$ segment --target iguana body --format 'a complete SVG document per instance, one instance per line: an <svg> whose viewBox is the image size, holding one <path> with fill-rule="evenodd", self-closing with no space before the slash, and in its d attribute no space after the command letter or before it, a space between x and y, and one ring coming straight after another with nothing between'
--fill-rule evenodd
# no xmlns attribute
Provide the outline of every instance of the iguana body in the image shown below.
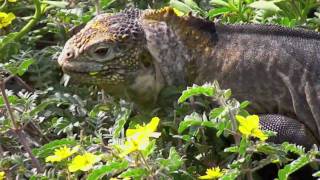
<svg viewBox="0 0 320 180"><path fill-rule="evenodd" d="M185 17L178 17L171 8L167 8L157 11L149 10L143 11L131 9L113 15L101 14L87 24L86 27L68 41L58 60L64 71L80 81L99 85L112 94L127 95L136 102L143 104L155 100L162 88L169 86L185 86L193 84L200 84L217 80L223 88L231 88L235 97L239 100L248 100L252 102L251 112L261 114L277 114L262 116L262 127L279 132L279 141L287 140L307 145L319 142L320 128L320 65L320 35L316 32L301 30L296 30L275 26L253 25L220 25L191 16Z"/></svg>

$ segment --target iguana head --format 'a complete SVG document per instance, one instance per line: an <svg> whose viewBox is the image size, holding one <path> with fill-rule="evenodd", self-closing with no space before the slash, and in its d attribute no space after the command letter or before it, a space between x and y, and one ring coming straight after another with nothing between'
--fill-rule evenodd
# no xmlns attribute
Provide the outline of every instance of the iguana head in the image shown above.
<svg viewBox="0 0 320 180"><path fill-rule="evenodd" d="M144 94L154 90L154 84L157 83L155 77L155 70L150 63L152 62L150 54L146 49L146 41L144 33L139 20L141 16L142 12L136 9L128 9L113 15L107 14L102 14L97 16L93 19L77 34L67 41L58 61L64 72L70 75L72 79L78 82L98 85L112 94L124 95L124 93L130 93L130 91L141 91L132 93L136 94Z"/></svg>

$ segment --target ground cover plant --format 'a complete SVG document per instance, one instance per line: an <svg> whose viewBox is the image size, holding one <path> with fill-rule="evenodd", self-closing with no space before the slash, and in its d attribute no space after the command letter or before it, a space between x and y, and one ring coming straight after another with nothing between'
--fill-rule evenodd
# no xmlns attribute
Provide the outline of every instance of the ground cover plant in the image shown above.
<svg viewBox="0 0 320 180"><path fill-rule="evenodd" d="M316 146L307 149L290 143L274 144L267 141L275 133L261 130L258 115L250 114L245 110L251 103L247 101L240 102L233 98L231 89L221 89L218 82L210 82L186 87L178 92L165 92L169 94L179 93L179 98L170 103L172 107L163 108L157 107L151 111L141 112L130 102L108 96L97 87L71 84L59 68L56 61L64 43L88 21L101 12L114 13L129 7L136 7L141 9L152 8L156 9L171 5L180 16L191 14L207 19L224 23L247 23L278 24L284 26L305 28L318 31L320 26L319 8L320 2L316 0L210 0L182 0L152 0L101 0L83 1L79 0L59 1L21 0L2 0L0 8L0 88L1 92L0 105L0 179L172 179L263 179L264 172L270 173L272 178L287 179L307 165L310 170L309 175L315 178L320 176L318 169L320 152Z"/></svg>

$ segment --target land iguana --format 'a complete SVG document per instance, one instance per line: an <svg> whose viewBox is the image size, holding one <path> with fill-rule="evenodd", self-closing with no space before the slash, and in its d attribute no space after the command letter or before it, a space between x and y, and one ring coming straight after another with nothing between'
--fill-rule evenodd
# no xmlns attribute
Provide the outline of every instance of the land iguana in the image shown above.
<svg viewBox="0 0 320 180"><path fill-rule="evenodd" d="M224 25L192 16L177 16L172 8L164 8L159 10L149 10L127 9L115 14L102 14L97 16L86 25L82 30L67 41L58 61L64 72L78 81L98 85L114 96L128 96L134 101L141 104L154 101L162 89L168 86L185 86L193 84L201 84L217 80L223 88L228 88L232 89L234 97L241 101L248 100L252 103L250 112L261 114L261 128L275 131L279 134L273 140L277 142L287 141L308 146L315 144L320 144L320 53L320 33L301 29L291 29L273 25Z"/></svg>

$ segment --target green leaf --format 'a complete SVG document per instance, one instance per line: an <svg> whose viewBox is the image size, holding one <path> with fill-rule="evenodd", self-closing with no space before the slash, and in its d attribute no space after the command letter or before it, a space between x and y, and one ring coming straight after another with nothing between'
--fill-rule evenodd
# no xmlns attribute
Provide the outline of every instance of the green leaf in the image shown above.
<svg viewBox="0 0 320 180"><path fill-rule="evenodd" d="M229 99L231 97L232 93L231 89L227 89L226 91L225 89L223 95L225 99Z"/></svg>
<svg viewBox="0 0 320 180"><path fill-rule="evenodd" d="M211 128L216 127L216 123L211 121L204 121L200 124L202 125L200 126L207 127Z"/></svg>
<svg viewBox="0 0 320 180"><path fill-rule="evenodd" d="M60 147L65 145L68 146L76 146L77 144L77 143L74 139L70 139L66 138L65 139L55 140L38 148L33 149L32 151L34 155L39 157L40 158L44 158L48 156L53 154L54 150Z"/></svg>
<svg viewBox="0 0 320 180"><path fill-rule="evenodd" d="M209 84L205 84L202 86L193 85L192 87L188 87L187 90L184 90L178 100L178 103L180 103L184 102L189 98L193 96L199 95L212 96L214 95L216 90L215 89L213 85Z"/></svg>
<svg viewBox="0 0 320 180"><path fill-rule="evenodd" d="M230 146L232 147L228 147L224 149L224 152L235 153L239 152L239 147L237 146Z"/></svg>
<svg viewBox="0 0 320 180"><path fill-rule="evenodd" d="M320 177L320 171L318 171L314 173L311 175L314 177Z"/></svg>
<svg viewBox="0 0 320 180"><path fill-rule="evenodd" d="M10 56L14 54L18 53L18 52L20 48L20 44L14 41L18 33L16 32L12 33L5 35L7 36L1 37L0 42L0 62L2 62ZM12 72L11 74L13 74Z"/></svg>
<svg viewBox="0 0 320 180"><path fill-rule="evenodd" d="M240 155L244 155L246 152L246 150L250 144L249 145L250 140L249 142L246 138L242 138L240 142L239 149L239 153Z"/></svg>
<svg viewBox="0 0 320 180"><path fill-rule="evenodd" d="M218 138L221 134L222 134L227 127L225 126L227 126L225 122L219 122L217 127L218 131L216 134Z"/></svg>
<svg viewBox="0 0 320 180"><path fill-rule="evenodd" d="M200 13L203 11L198 5L197 3L192 0L184 0L184 3L189 6L192 10Z"/></svg>
<svg viewBox="0 0 320 180"><path fill-rule="evenodd" d="M285 142L281 144L281 146L284 150L286 152L290 152L300 155L304 155L305 153L305 148L302 146L297 145L295 144L291 144L287 142Z"/></svg>
<svg viewBox="0 0 320 180"><path fill-rule="evenodd" d="M113 138L117 138L120 137L120 134L122 130L123 129L125 124L128 119L130 114L131 114L131 110L126 108L123 108L121 111L121 113L119 113L117 118L116 119L115 125L114 127Z"/></svg>
<svg viewBox="0 0 320 180"><path fill-rule="evenodd" d="M166 159L159 159L159 162L162 168L168 169L170 173L174 173L172 172L179 170L183 164L183 160L174 147L171 147L170 150L169 157Z"/></svg>
<svg viewBox="0 0 320 180"><path fill-rule="evenodd" d="M148 145L142 152L142 153L145 158L149 156L149 155L153 153L156 147L156 141L154 138Z"/></svg>
<svg viewBox="0 0 320 180"><path fill-rule="evenodd" d="M209 18L213 18L222 14L224 14L232 11L231 10L229 7L222 7L220 8L211 9L208 13L208 16Z"/></svg>
<svg viewBox="0 0 320 180"><path fill-rule="evenodd" d="M229 7L229 4L226 2L222 0L211 0L210 3L210 4L223 6L228 7Z"/></svg>
<svg viewBox="0 0 320 180"><path fill-rule="evenodd" d="M194 120L190 120L188 121L184 121L179 124L178 133L180 134L189 127L194 126L200 126L202 122L203 121Z"/></svg>
<svg viewBox="0 0 320 180"><path fill-rule="evenodd" d="M189 142L191 141L191 136L189 135L183 135L182 138L184 141Z"/></svg>
<svg viewBox="0 0 320 180"><path fill-rule="evenodd" d="M201 117L197 112L196 114L195 112L190 115L185 116L184 121L180 122L178 130L178 134L179 132L180 134L189 127L192 126L200 126L202 123L203 122Z"/></svg>
<svg viewBox="0 0 320 180"><path fill-rule="evenodd" d="M240 108L243 109L250 105L250 102L248 101L244 101L240 104Z"/></svg>
<svg viewBox="0 0 320 180"><path fill-rule="evenodd" d="M62 1L42 1L42 3L50 5L55 7L62 8L66 8L68 6L68 2Z"/></svg>
<svg viewBox="0 0 320 180"><path fill-rule="evenodd" d="M89 113L89 117L94 118L96 118L99 112L103 111L107 111L111 109L110 108L108 105L100 104L96 104L98 105L95 105Z"/></svg>
<svg viewBox="0 0 320 180"><path fill-rule="evenodd" d="M17 73L20 77L21 76L28 70L29 66L33 64L35 61L32 59L27 59L25 60L19 65Z"/></svg>
<svg viewBox="0 0 320 180"><path fill-rule="evenodd" d="M7 96L7 97L10 104L14 104L20 99L16 96L14 95L11 95ZM4 106L5 105L4 101L3 96L0 96L0 106Z"/></svg>
<svg viewBox="0 0 320 180"><path fill-rule="evenodd" d="M30 115L33 116L34 116L41 112L50 105L53 104L55 104L61 102L54 99L49 99L45 101L40 103L40 104L33 108L31 112L30 110Z"/></svg>
<svg viewBox="0 0 320 180"><path fill-rule="evenodd" d="M108 8L111 4L115 2L117 0L101 0L100 3L101 7L104 9Z"/></svg>
<svg viewBox="0 0 320 180"><path fill-rule="evenodd" d="M221 178L220 176L219 180L234 180L240 175L240 171L237 169L231 169L233 170L228 170L226 174L224 174Z"/></svg>
<svg viewBox="0 0 320 180"><path fill-rule="evenodd" d="M128 178L139 179L143 179L143 177L148 175L149 174L147 170L144 168L131 168L127 170L119 175L120 178Z"/></svg>
<svg viewBox="0 0 320 180"><path fill-rule="evenodd" d="M186 4L181 2L177 0L170 0L169 5L172 7L177 9L182 12L186 14L192 11L192 8Z"/></svg>
<svg viewBox="0 0 320 180"><path fill-rule="evenodd" d="M285 165L286 166L282 169L278 171L278 176L279 180L287 180L290 174L291 174L299 169L304 166L311 162L311 159L306 155L302 155L297 159L289 164Z"/></svg>
<svg viewBox="0 0 320 180"><path fill-rule="evenodd" d="M209 114L210 119L222 118L220 117L225 116L226 112L224 107L218 107L220 108L215 108L212 110L211 111Z"/></svg>
<svg viewBox="0 0 320 180"><path fill-rule="evenodd" d="M197 10L199 7L197 4L197 3L192 0L184 0L184 3L190 7L194 9L196 8Z"/></svg>
<svg viewBox="0 0 320 180"><path fill-rule="evenodd" d="M281 10L275 3L276 2L271 1L259 0L260 1L256 1L250 4L249 3L249 7L257 9L265 10L268 11L277 12Z"/></svg>
<svg viewBox="0 0 320 180"><path fill-rule="evenodd" d="M110 173L117 170L119 171L124 169L128 167L129 163L126 161L122 161L124 162L111 162L110 164L101 166L100 168L94 170L88 175L87 180L99 180L109 173Z"/></svg>

